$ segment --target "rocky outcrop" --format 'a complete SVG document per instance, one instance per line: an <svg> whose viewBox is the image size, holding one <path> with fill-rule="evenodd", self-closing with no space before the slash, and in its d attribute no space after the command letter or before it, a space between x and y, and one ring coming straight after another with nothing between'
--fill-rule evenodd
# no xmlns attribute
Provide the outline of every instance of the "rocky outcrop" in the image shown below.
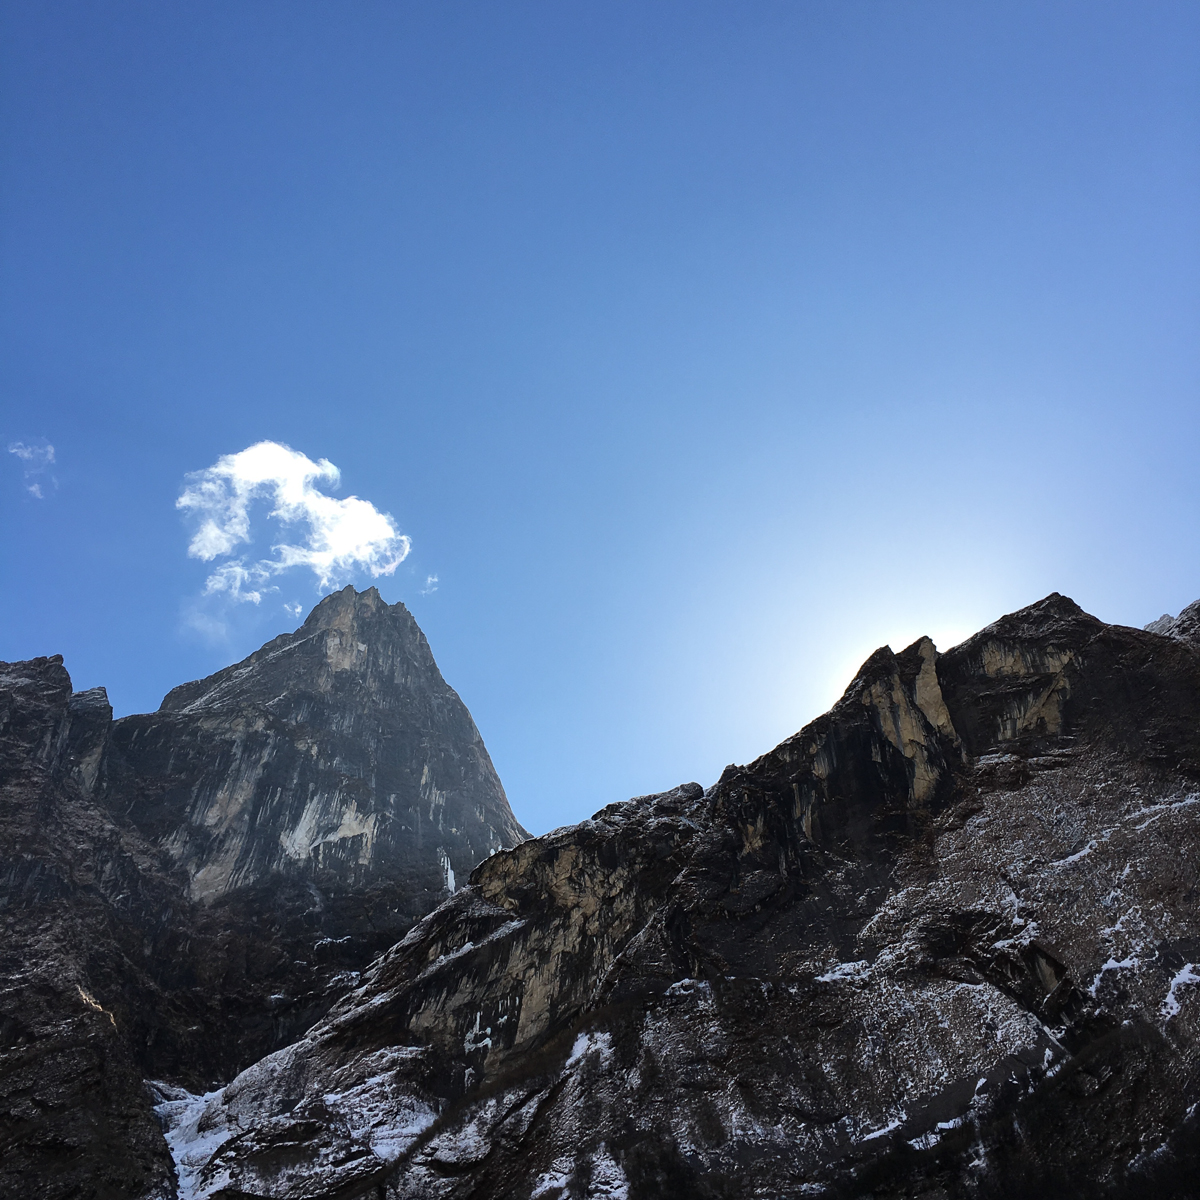
<svg viewBox="0 0 1200 1200"><path fill-rule="evenodd" d="M298 1042L267 1057L207 1098L164 1091L161 1107L187 1196L456 1198L906 1196L1189 1195L1200 1089L1200 916L1200 647L1185 637L1104 625L1058 595L1003 619L942 656L928 640L872 655L833 710L748 767L729 768L707 792L695 784L607 808L589 821L491 856L462 889L372 965L362 981Z"/></svg>
<svg viewBox="0 0 1200 1200"><path fill-rule="evenodd" d="M386 606L376 591L347 589L324 599L297 633L281 636L237 666L171 692L158 713L114 721L102 688L74 695L60 657L0 666L0 1033L0 1193L38 1197L166 1197L175 1191L171 1162L143 1077L201 1090L221 1085L245 1066L299 1037L358 981L365 966L443 900L482 858L523 838L476 728L461 700L441 677L423 635L403 605Z"/></svg>
<svg viewBox="0 0 1200 1200"><path fill-rule="evenodd" d="M173 1046L162 1040L155 1059L158 1073L186 1083L214 1083L302 1033L373 957L394 943L493 850L523 838L470 713L440 675L426 640L403 604L387 606L374 587L362 593L348 587L323 599L296 633L281 635L239 664L170 692L157 713L123 718L114 724L98 785L110 804L171 861L190 901L189 936L206 951L170 957L161 982L172 994L186 995L194 1014Z"/></svg>
<svg viewBox="0 0 1200 1200"><path fill-rule="evenodd" d="M349 587L323 599L296 633L281 635L245 660L208 678L173 689L157 713L124 718L113 728L113 742L128 769L114 779L132 820L167 850L188 876L190 897L209 902L281 873L351 889L410 875L415 889L464 877L483 857L526 836L514 818L482 740L465 706L440 675L424 636L403 604L387 606L374 587L361 594Z"/></svg>
<svg viewBox="0 0 1200 1200"><path fill-rule="evenodd" d="M1176 618L1166 614L1145 626L1147 631L1175 637L1187 641L1200 642L1200 600L1186 607Z"/></svg>
<svg viewBox="0 0 1200 1200"><path fill-rule="evenodd" d="M60 656L0 666L0 979L0 1195L36 1198L76 1195L115 1200L146 1195L168 1196L173 1190L171 1162L142 1084L143 1069L130 1038L129 1014L144 1007L150 988L138 953L132 961L127 953L139 939L129 920L131 913L163 911L174 898L167 874L153 847L94 800L90 793L105 746L111 710L101 689L74 695Z"/></svg>

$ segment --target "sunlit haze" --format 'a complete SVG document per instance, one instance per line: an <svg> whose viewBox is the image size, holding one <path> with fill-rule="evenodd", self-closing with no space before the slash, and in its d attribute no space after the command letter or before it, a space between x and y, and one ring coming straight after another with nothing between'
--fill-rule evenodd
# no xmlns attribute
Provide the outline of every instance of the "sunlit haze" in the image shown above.
<svg viewBox="0 0 1200 1200"><path fill-rule="evenodd" d="M756 757L829 706L871 650L929 635L944 649L1006 612L1059 590L1106 621L1141 625L1200 597L1200 302L1200 8L1191 3L382 3L111 3L4 3L0 48L2 563L0 659L62 653L77 688L106 685L118 714L154 709L169 688L233 662L298 622L326 590L349 582L408 605L480 728L520 822L536 832Z"/></svg>

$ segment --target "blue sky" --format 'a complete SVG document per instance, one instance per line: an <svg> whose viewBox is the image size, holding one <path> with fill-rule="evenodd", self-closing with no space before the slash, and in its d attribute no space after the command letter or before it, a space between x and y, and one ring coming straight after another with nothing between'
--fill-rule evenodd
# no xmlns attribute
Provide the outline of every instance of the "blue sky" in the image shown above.
<svg viewBox="0 0 1200 1200"><path fill-rule="evenodd" d="M412 546L392 575L357 567L343 577L409 605L481 729L520 819L535 832L758 755L829 705L870 650L928 633L945 647L1000 614L1058 589L1104 619L1139 625L1199 597L1200 8L1191 3L593 3L37 3L0 5L0 441L25 451L1 456L0 659L62 652L77 687L106 684L119 714L154 708L169 687L243 657L319 599L318 572L303 564L273 573L258 605L203 591L214 564L187 555L196 514L175 507L191 476L265 439L338 467L328 497L369 501ZM245 562L266 561L280 533L258 502Z"/></svg>

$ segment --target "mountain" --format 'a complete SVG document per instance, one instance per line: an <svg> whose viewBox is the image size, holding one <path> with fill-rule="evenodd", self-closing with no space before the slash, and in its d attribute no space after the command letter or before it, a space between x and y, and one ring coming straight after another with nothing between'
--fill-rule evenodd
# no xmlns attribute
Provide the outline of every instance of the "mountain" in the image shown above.
<svg viewBox="0 0 1200 1200"><path fill-rule="evenodd" d="M158 712L114 721L103 688L75 694L59 656L0 666L0 1111L0 1195L125 1197L173 1195L173 1171L144 1077L202 1090L217 1086L257 1059L302 1035L360 976L362 969L444 899L481 859L524 838L468 710L440 675L425 638L404 606L349 587L322 600L297 632L281 636L236 666L170 692Z"/></svg>
<svg viewBox="0 0 1200 1200"><path fill-rule="evenodd" d="M133 823L164 847L187 874L191 899L212 901L276 875L312 878L335 890L358 889L377 881L405 881L417 891L463 876L484 857L527 836L515 820L483 742L466 707L440 675L424 636L403 604L388 607L374 587L361 594L350 587L324 598L297 632L278 637L241 663L169 692L157 713L124 718L114 725L111 739L127 770L116 776L116 788Z"/></svg>
<svg viewBox="0 0 1200 1200"><path fill-rule="evenodd" d="M106 746L112 711L100 689L73 695L69 677L58 656L0 666L0 1195L39 1197L89 1196L111 1198L170 1194L173 1167L145 1094L144 1027L131 1034L130 1015L154 1011L150 955L142 956L138 927L155 928L155 916L170 913L179 893L153 847L94 800L91 792Z"/></svg>
<svg viewBox="0 0 1200 1200"><path fill-rule="evenodd" d="M1150 632L1105 624L1058 594L1004 618L942 655L928 639L871 655L834 708L748 767L730 767L710 789L692 784L606 808L589 821L496 853L393 947L304 1035L203 1098L162 1085L160 1107L184 1196L454 1200L716 1197L1192 1196L1199 1161L1196 1116L1200 1095L1200 644L1187 620Z"/></svg>
<svg viewBox="0 0 1200 1200"><path fill-rule="evenodd" d="M301 628L223 672L170 693L158 713L114 720L101 688L76 694L58 657L0 666L0 1195L148 1200L521 1200L796 1197L1193 1197L1200 1144L1200 603L1142 630L1104 624L1058 594L1002 619L943 654L927 639L871 655L834 708L749 766L727 768L719 780L611 805L584 823L528 840L515 822L475 728L406 610L351 588L324 599Z"/></svg>

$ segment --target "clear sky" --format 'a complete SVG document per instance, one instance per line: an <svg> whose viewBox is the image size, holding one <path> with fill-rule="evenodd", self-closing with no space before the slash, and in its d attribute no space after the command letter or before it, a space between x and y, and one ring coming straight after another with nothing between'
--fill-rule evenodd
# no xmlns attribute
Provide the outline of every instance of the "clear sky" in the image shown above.
<svg viewBox="0 0 1200 1200"><path fill-rule="evenodd" d="M1200 597L1200 222L1200 4L889 0L539 3L28 0L0 5L0 433L0 659L62 652L77 688L106 684L118 714L155 708L169 687L219 668L296 623L328 583L351 581L409 605L481 729L520 820L536 832L759 755L827 707L871 649L928 633L944 648L999 615L1058 589L1106 620L1139 625ZM266 440L290 447L325 475L290 474L292 523L267 518L277 483L240 491L228 458ZM378 536L358 554L317 546L354 495ZM234 565L239 589L205 591L206 580Z"/></svg>

